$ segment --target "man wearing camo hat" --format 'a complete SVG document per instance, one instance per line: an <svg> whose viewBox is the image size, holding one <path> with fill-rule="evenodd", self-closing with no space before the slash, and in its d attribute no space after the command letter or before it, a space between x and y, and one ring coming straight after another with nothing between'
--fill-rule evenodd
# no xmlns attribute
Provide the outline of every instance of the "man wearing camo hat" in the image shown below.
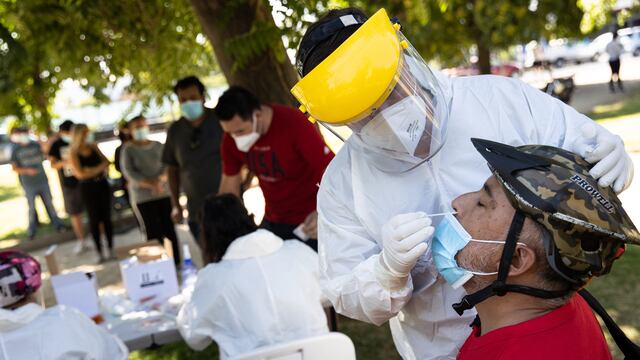
<svg viewBox="0 0 640 360"><path fill-rule="evenodd" d="M486 140L472 139L473 144L486 160L493 174L479 191L465 194L455 199L452 204L458 214L445 216L435 230L432 250L434 262L440 273L453 287L463 286L468 295L452 307L460 314L475 306L478 313L472 332L458 354L459 359L612 359L601 329L588 305L598 302L583 290L576 295L593 277L608 274L614 261L624 253L625 244L640 244L640 234L624 210L614 191L609 187L601 187L589 173L591 165L573 153L555 147L535 145L514 147ZM631 343L629 357L639 349Z"/></svg>

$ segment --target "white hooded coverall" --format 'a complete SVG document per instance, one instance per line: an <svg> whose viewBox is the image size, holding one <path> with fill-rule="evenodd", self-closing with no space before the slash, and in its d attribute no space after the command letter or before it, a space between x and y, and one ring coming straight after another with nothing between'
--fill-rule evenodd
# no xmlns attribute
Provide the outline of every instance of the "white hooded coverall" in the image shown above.
<svg viewBox="0 0 640 360"><path fill-rule="evenodd" d="M435 71L450 109L447 138L441 150L428 162L407 173L393 174L382 172L374 166L369 152L363 151L360 138L351 136L326 170L318 195L320 274L321 288L338 312L349 317L379 325L389 320L396 348L404 359L453 359L471 330L469 326L476 313L468 310L461 318L450 306L464 297L463 289L454 290L439 276L431 260L430 249L420 258L403 289L391 292L378 283L374 271L382 246L380 233L383 225L395 215L420 211L430 214L451 211L450 201L461 194L478 190L490 175L486 163L470 142L471 137L482 138L512 145L545 144L568 149L581 134L581 125L591 120L558 100L518 80L494 76L477 76L450 79Z"/></svg>
<svg viewBox="0 0 640 360"><path fill-rule="evenodd" d="M124 360L128 358L129 353L122 341L97 325L85 315L75 309L61 305L46 309L31 303L14 310L0 309L0 359L7 360L40 359Z"/></svg>
<svg viewBox="0 0 640 360"><path fill-rule="evenodd" d="M209 264L199 272L191 299L181 310L177 319L180 332L189 346L196 350L203 350L214 340L219 346L221 359L226 359L257 348L328 333L327 322L321 302L322 296L318 281L318 255L306 245L296 240L284 241L269 231L261 229L232 241L221 262Z"/></svg>

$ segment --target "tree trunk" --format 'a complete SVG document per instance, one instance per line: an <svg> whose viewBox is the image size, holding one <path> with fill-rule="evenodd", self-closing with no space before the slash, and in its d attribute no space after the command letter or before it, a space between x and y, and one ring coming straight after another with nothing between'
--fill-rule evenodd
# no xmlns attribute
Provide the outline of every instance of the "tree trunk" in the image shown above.
<svg viewBox="0 0 640 360"><path fill-rule="evenodd" d="M477 67L480 74L491 74L490 45L489 47L490 42L486 41L486 37L483 31L477 23L476 20L476 1L474 0L471 3L473 7L471 11L467 13L466 21L468 25L468 35L474 39L477 49L477 58L478 56Z"/></svg>
<svg viewBox="0 0 640 360"><path fill-rule="evenodd" d="M491 69L490 50L489 46L485 42L483 38L482 33L478 30L476 33L476 43L478 55L478 63L477 63L480 74L491 74Z"/></svg>
<svg viewBox="0 0 640 360"><path fill-rule="evenodd" d="M51 128L51 115L49 112L49 99L46 94L46 86L40 77L40 69L38 64L36 64L33 69L32 78L33 84L31 88L32 96L35 107L40 114L38 118L33 111L32 114L34 116L33 123L36 127L37 134L48 134Z"/></svg>
<svg viewBox="0 0 640 360"><path fill-rule="evenodd" d="M237 85L245 87L251 91L263 102L274 102L284 104L296 104L290 92L291 88L297 80L297 74L287 57L280 63L275 56L277 50L284 52L284 45L280 42L280 49L269 49L261 55L255 57L244 67L234 71L234 61L225 50L225 42L239 35L248 33L256 20L273 22L270 9L265 7L262 0L246 0L246 4L225 6L225 0L190 0L204 32L212 44L218 64L223 72L229 85ZM231 19L226 22L221 19Z"/></svg>

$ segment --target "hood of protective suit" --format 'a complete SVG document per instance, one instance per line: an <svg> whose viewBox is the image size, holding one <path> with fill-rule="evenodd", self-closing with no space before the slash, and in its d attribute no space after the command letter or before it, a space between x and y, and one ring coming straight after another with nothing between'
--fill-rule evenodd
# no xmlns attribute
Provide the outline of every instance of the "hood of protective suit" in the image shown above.
<svg viewBox="0 0 640 360"><path fill-rule="evenodd" d="M257 231L238 238L230 244L222 260L237 260L264 256L275 253L277 251L283 246L283 240L274 234L267 230L259 229Z"/></svg>
<svg viewBox="0 0 640 360"><path fill-rule="evenodd" d="M444 96L445 100L449 107L451 103L453 95L453 91L452 80L446 75L440 71L432 68L433 67L429 66L430 69L438 81Z"/></svg>
<svg viewBox="0 0 640 360"><path fill-rule="evenodd" d="M10 331L28 324L44 311L42 307L36 304L30 303L14 310L0 309L0 332Z"/></svg>
<svg viewBox="0 0 640 360"><path fill-rule="evenodd" d="M8 360L27 359L106 359L123 360L128 358L128 350L122 341L94 323L91 319L77 310L60 305L45 310L36 304L28 304L13 311L3 310L0 314L0 345L1 357Z"/></svg>

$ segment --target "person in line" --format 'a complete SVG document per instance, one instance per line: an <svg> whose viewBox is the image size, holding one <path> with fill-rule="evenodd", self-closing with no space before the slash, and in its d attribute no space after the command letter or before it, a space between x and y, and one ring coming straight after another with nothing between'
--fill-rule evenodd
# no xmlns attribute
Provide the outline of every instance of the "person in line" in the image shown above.
<svg viewBox="0 0 640 360"><path fill-rule="evenodd" d="M143 116L138 116L131 119L127 124L127 128L133 138L122 150L120 167L124 176L128 179L129 192L132 202L138 211L148 240L157 239L161 243L165 238L171 240L175 264L179 264L179 247L178 240L171 217L172 206L166 176L166 167L161 161L163 149L163 144L148 139L149 129L146 120Z"/></svg>
<svg viewBox="0 0 640 360"><path fill-rule="evenodd" d="M181 309L177 318L180 333L190 347L196 350L204 350L213 340L218 344L221 359L227 359L256 348L323 334L328 332L317 276L318 258L316 253L297 240L286 241L265 229L258 229L254 221L238 198L230 193L209 197L204 203L200 217L201 231L200 245L207 265L199 271L191 298Z"/></svg>
<svg viewBox="0 0 640 360"><path fill-rule="evenodd" d="M183 208L179 201L181 188L187 196L188 222L189 227L196 240L198 237L198 228L197 215L204 199L210 194L215 194L219 188L221 170L220 147L222 135L222 131L213 111L204 106L206 90L204 86L196 76L189 76L178 81L174 87L174 91L179 101L183 116L169 127L163 153L162 160L167 166L168 179L172 202L172 217L175 222L181 222L183 218Z"/></svg>
<svg viewBox="0 0 640 360"><path fill-rule="evenodd" d="M87 249L86 242L85 233L82 216L84 211L84 207L82 197L79 181L73 174L69 158L71 139L71 130L74 124L71 120L65 120L59 127L57 140L52 143L48 155L51 167L57 170L58 174L66 211L69 216L74 233L78 241L74 249L75 254L79 254Z"/></svg>
<svg viewBox="0 0 640 360"><path fill-rule="evenodd" d="M222 143L223 175L221 180L220 193L230 193L241 197L241 170L244 165L258 177L259 183L265 198L265 215L261 227L274 233L284 239L301 238L293 233L297 227L303 224L302 230L309 239L304 239L308 245L317 251L317 223L316 200L319 182L326 167L334 156L333 152L328 148L316 127L309 123L298 109L276 104L262 104L258 98L246 89L238 86L231 86L220 98L215 110L225 134Z"/></svg>
<svg viewBox="0 0 640 360"><path fill-rule="evenodd" d="M624 47L619 40L617 31L612 31L612 41L606 45L605 50L609 57L609 63L611 71L611 77L609 82L609 86L610 92L615 93L614 77L616 81L620 92L623 92L623 85L619 74L621 62L620 61L620 57L624 51Z"/></svg>
<svg viewBox="0 0 640 360"><path fill-rule="evenodd" d="M394 24L383 8L370 18L357 8L332 10L309 27L299 46L296 64L302 78L291 90L306 112L322 124L347 125L353 132L325 172L318 195L318 225L321 285L337 312L349 317L379 325L389 321L396 348L404 359L437 359L454 357L470 331L469 324L475 315L467 311L462 318L448 305L464 295L462 288L453 289L438 275L429 256L433 228L427 215L448 211L452 200L459 195L479 188L489 175L480 155L474 149L468 138L477 137L513 144L546 144L573 150L594 165L590 172L604 186L612 186L617 193L628 187L632 179L633 163L625 151L623 141L569 106L518 80L499 76L471 76L450 79L430 68L402 33L400 24ZM400 224L390 221L397 215L407 213ZM408 233L404 229L419 229Z"/></svg>
<svg viewBox="0 0 640 360"><path fill-rule="evenodd" d="M90 229L99 257L99 262L103 262L108 258L113 260L113 228L111 218L111 190L107 178L107 171L110 163L100 150L94 140L94 136L84 124L77 124L73 127L70 158L73 174L80 182L82 197L89 219ZM102 249L101 242L101 226L108 243L108 249ZM110 254L105 258L104 250Z"/></svg>
<svg viewBox="0 0 640 360"><path fill-rule="evenodd" d="M128 350L120 339L98 326L88 317L75 309L60 305L45 309L36 302L38 290L41 286L41 268L37 260L27 254L17 251L1 251L0 256L0 311L0 353L5 360L16 359L106 359L121 360L128 359Z"/></svg>
<svg viewBox="0 0 640 360"><path fill-rule="evenodd" d="M28 205L28 211L29 223L27 233L29 240L34 240L38 226L38 220L36 206L36 197L40 197L43 203L50 220L54 227L59 231L66 230L66 227L58 216L53 205L48 179L43 166L44 155L39 144L30 138L28 129L24 127L15 127L10 130L10 139L12 143L10 163L14 172L18 174L19 182L23 189Z"/></svg>
<svg viewBox="0 0 640 360"><path fill-rule="evenodd" d="M474 145L487 161L493 173L480 190L461 195L451 203L457 215L446 214L435 230L432 251L435 265L446 280L455 286L463 286L467 294L454 308L459 314L475 306L478 314L473 330L458 354L458 360L500 359L612 359L601 329L587 302L575 292L584 287L593 277L604 275L610 271L614 261L624 253L626 244L640 245L640 234L624 210L620 201L610 187L601 187L589 173L591 165L576 154L554 147L534 145L516 147L474 138Z"/></svg>
<svg viewBox="0 0 640 360"><path fill-rule="evenodd" d="M122 152L126 144L132 140L132 136L128 127L128 122L124 121L119 122L117 126L117 131L115 130L117 136L121 143L116 147L114 154L114 168L121 176L120 180L125 194L125 198L128 204L132 204L131 197L129 191L128 180L124 174L121 168L121 158ZM133 211L137 211L135 207ZM138 221L138 226L140 225Z"/></svg>

